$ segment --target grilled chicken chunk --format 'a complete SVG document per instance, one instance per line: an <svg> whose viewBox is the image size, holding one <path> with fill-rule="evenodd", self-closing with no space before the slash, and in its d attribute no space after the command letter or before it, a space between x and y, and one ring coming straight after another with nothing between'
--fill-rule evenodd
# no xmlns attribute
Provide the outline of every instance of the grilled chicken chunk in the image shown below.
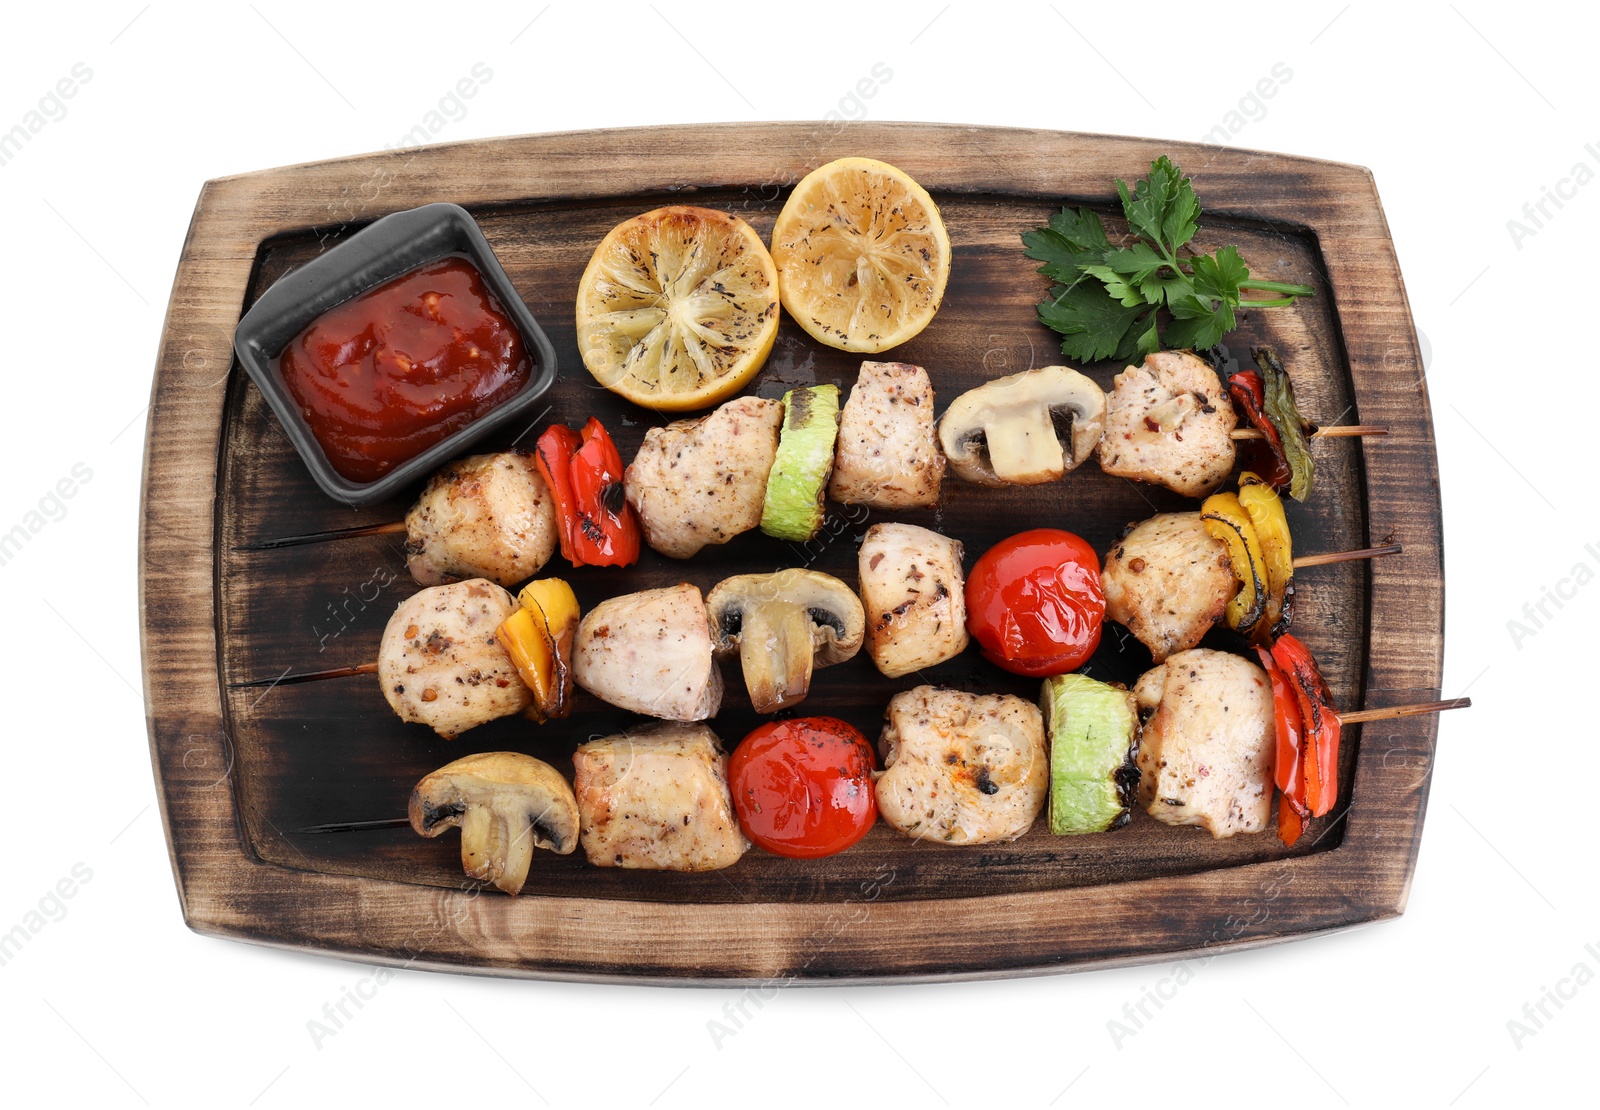
<svg viewBox="0 0 1600 1110"><path fill-rule="evenodd" d="M418 584L434 585L481 576L509 588L535 575L554 554L558 539L553 499L534 462L533 453L513 451L472 456L450 463L434 474L405 520L407 567Z"/></svg>
<svg viewBox="0 0 1600 1110"><path fill-rule="evenodd" d="M1160 514L1133 527L1107 555L1102 576L1108 618L1126 626L1150 651L1157 664L1176 652L1194 647L1221 616L1238 587L1225 544L1208 533L1198 512Z"/></svg>
<svg viewBox="0 0 1600 1110"><path fill-rule="evenodd" d="M865 361L841 414L833 474L827 495L841 504L862 504L885 509L934 506L937 502L946 459L936 437L933 390L926 370L915 365Z"/></svg>
<svg viewBox="0 0 1600 1110"><path fill-rule="evenodd" d="M625 476L626 497L638 513L647 543L659 553L675 558L690 558L707 544L720 544L760 524L768 476L774 462L784 410L779 400L740 396L699 419L676 421L664 427L650 429Z"/></svg>
<svg viewBox="0 0 1600 1110"><path fill-rule="evenodd" d="M698 721L714 716L721 704L723 689L722 675L713 660L713 636L701 591L690 583L617 596L600 603L584 616L577 633L573 653L573 678L578 685L616 707L673 721Z"/></svg>
<svg viewBox="0 0 1600 1110"><path fill-rule="evenodd" d="M1026 833L1041 811L1048 792L1049 761L1041 712L1036 705L1011 695L984 696L921 685L897 695L889 702L883 736L885 770L876 783L877 804L886 822L909 837L952 843L977 844L1014 840Z"/></svg>
<svg viewBox="0 0 1600 1110"><path fill-rule="evenodd" d="M517 609L517 603L505 589L482 578L426 588L401 603L387 624L379 649L378 675L386 701L403 720L427 724L447 740L490 720L522 712L532 704L532 695L494 635L496 627Z"/></svg>
<svg viewBox="0 0 1600 1110"><path fill-rule="evenodd" d="M880 671L891 679L938 664L959 655L968 645L961 544L957 540L915 525L887 522L870 527L859 551L860 594L866 615L868 651Z"/></svg>
<svg viewBox="0 0 1600 1110"><path fill-rule="evenodd" d="M650 728L591 741L579 746L574 754L575 788L579 809L581 842L590 863L597 866L684 871L714 870L736 863L749 846L737 824L726 776L728 761L718 737L705 725L661 724Z"/></svg>
<svg viewBox="0 0 1600 1110"><path fill-rule="evenodd" d="M1273 698L1269 676L1259 666L1239 656L1206 648L1179 652L1140 678L1134 692L1141 710L1152 714L1143 726L1137 762L1141 772L1140 801L1156 819L1171 825L1200 825L1217 838L1262 831L1267 825L1272 801L1272 766L1275 737Z"/></svg>
<svg viewBox="0 0 1600 1110"><path fill-rule="evenodd" d="M1236 456L1231 434L1237 424L1234 410L1216 373L1205 361L1188 351L1163 351L1148 356L1141 367L1129 367L1115 377L1107 402L1103 433L1098 449L1101 466L1106 473L1161 485L1186 496L1201 497L1213 491L1229 476Z"/></svg>

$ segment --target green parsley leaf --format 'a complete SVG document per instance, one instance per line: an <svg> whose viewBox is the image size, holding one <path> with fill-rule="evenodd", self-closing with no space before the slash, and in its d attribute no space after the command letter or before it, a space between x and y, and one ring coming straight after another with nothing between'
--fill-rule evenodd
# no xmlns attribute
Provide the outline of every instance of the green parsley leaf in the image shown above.
<svg viewBox="0 0 1600 1110"><path fill-rule="evenodd" d="M1113 268L1105 265L1089 265L1082 268L1085 273L1104 282L1106 293L1128 307L1143 306L1146 302L1145 297L1140 291Z"/></svg>
<svg viewBox="0 0 1600 1110"><path fill-rule="evenodd" d="M1128 307L1106 296L1105 289L1089 281L1073 287L1058 287L1052 291L1052 298L1040 304L1037 309L1040 322L1062 334L1062 351L1066 356L1086 362L1092 362L1110 358L1124 350L1124 340L1146 306Z"/></svg>
<svg viewBox="0 0 1600 1110"><path fill-rule="evenodd" d="M1048 227L1035 229L1023 234L1026 256L1045 263L1038 272L1061 284L1074 285L1084 277L1084 265L1098 263L1110 245L1099 216L1088 209L1073 210L1065 208L1051 217Z"/></svg>
<svg viewBox="0 0 1600 1110"><path fill-rule="evenodd" d="M1165 260L1146 244L1141 242L1128 249L1114 249L1104 252L1104 262L1107 267L1120 275L1127 275L1130 281L1136 284L1141 283L1167 264Z"/></svg>
<svg viewBox="0 0 1600 1110"><path fill-rule="evenodd" d="M1200 207L1190 182L1164 154L1152 163L1150 176L1137 182L1131 193L1124 181L1118 180L1117 184L1125 215L1134 232L1154 244L1169 260L1176 261L1176 251L1193 237L1198 226Z"/></svg>
<svg viewBox="0 0 1600 1110"><path fill-rule="evenodd" d="M1172 302L1168 307L1174 319L1165 329L1163 338L1169 347L1203 350L1216 345L1226 333L1236 326L1233 303L1223 299L1195 295Z"/></svg>
<svg viewBox="0 0 1600 1110"><path fill-rule="evenodd" d="M1226 299L1236 304L1240 301L1240 286L1248 280L1250 272L1236 248L1230 245L1222 248L1214 255L1197 255L1191 260L1195 289L1200 294Z"/></svg>
<svg viewBox="0 0 1600 1110"><path fill-rule="evenodd" d="M1039 320L1062 335L1062 353L1079 360L1128 359L1165 348L1209 348L1237 325L1236 310L1241 304L1277 308L1314 293L1309 286L1250 281L1250 270L1234 246L1225 246L1211 255L1179 255L1196 234L1202 209L1189 179L1164 155L1130 188L1121 178L1115 182L1133 241L1114 245L1099 215L1087 208L1065 208L1051 217L1047 226L1022 233L1026 256L1043 263L1037 271L1055 281L1049 300L1038 305ZM1273 299L1243 300L1244 288L1278 293Z"/></svg>

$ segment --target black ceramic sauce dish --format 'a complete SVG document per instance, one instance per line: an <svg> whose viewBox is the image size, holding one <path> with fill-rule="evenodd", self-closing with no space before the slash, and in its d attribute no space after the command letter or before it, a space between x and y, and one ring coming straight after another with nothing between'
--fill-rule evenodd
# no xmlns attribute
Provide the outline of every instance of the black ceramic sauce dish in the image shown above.
<svg viewBox="0 0 1600 1110"><path fill-rule="evenodd" d="M479 439L531 409L555 381L557 365L553 346L512 284L478 225L464 208L450 203L435 203L383 217L331 250L277 281L252 306L235 329L234 348L243 368L263 395L319 486L332 497L354 507L384 501L412 482L458 456ZM469 259L522 337L533 364L528 380L516 394L455 433L401 463L380 478L366 483L349 480L334 469L278 372L277 360L284 348L318 317L336 306L430 262L454 254Z"/></svg>

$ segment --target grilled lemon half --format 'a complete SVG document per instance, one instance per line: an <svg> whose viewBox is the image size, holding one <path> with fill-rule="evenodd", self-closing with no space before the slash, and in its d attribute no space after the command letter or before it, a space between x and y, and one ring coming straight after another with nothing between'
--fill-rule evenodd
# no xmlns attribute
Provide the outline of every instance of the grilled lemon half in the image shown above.
<svg viewBox="0 0 1600 1110"><path fill-rule="evenodd" d="M691 206L668 206L621 222L600 242L581 279L576 304L577 339L585 365L601 385L642 406L664 411L684 411L712 406L739 392L760 369L773 346L778 326L778 283L774 262L756 232L742 220L727 213Z"/></svg>
<svg viewBox="0 0 1600 1110"><path fill-rule="evenodd" d="M851 156L818 167L798 183L777 220L771 241L783 306L803 329L823 344L851 352L878 353L905 342L926 328L939 308L949 278L951 255L949 239L936 205L927 192L904 172L884 162Z"/></svg>

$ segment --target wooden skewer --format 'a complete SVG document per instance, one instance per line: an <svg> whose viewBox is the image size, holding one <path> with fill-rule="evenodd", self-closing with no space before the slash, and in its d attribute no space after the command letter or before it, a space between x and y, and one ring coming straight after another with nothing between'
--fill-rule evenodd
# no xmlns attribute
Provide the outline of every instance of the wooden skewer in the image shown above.
<svg viewBox="0 0 1600 1110"><path fill-rule="evenodd" d="M300 828L298 832L311 834L377 830L407 827L411 824L408 817L348 822L337 822Z"/></svg>
<svg viewBox="0 0 1600 1110"><path fill-rule="evenodd" d="M1391 544L1381 546L1342 552L1325 553L1302 556L1293 559L1292 566L1296 569L1307 567L1333 564L1351 561L1374 558L1401 553L1403 549L1401 544Z"/></svg>
<svg viewBox="0 0 1600 1110"><path fill-rule="evenodd" d="M397 534L406 532L405 521L394 521L373 525L348 529L341 529L284 537L241 545L235 550L244 551L268 550L363 536Z"/></svg>
<svg viewBox="0 0 1600 1110"><path fill-rule="evenodd" d="M1340 724L1353 724L1435 713L1455 709L1471 707L1472 702L1468 696L1440 701L1362 710L1339 714ZM407 817L359 821L335 822L299 828L298 833L315 834L382 830L407 827L411 824Z"/></svg>
<svg viewBox="0 0 1600 1110"><path fill-rule="evenodd" d="M1349 437L1386 436L1389 432L1388 426L1378 425L1336 425L1325 427L1318 427L1311 433L1312 437L1325 437L1330 438ZM1263 438L1263 432L1254 428L1236 428L1230 434L1234 440L1254 440Z"/></svg>
<svg viewBox="0 0 1600 1110"><path fill-rule="evenodd" d="M240 545L236 550L243 551L270 550L366 536L401 534L407 531L404 520L384 523L354 528L333 530L282 537ZM1386 436L1390 430L1385 425L1337 425L1316 428L1310 433L1312 437L1349 437ZM1235 441L1263 439L1263 433L1256 428L1235 428L1230 434Z"/></svg>
<svg viewBox="0 0 1600 1110"><path fill-rule="evenodd" d="M356 665L309 672L286 673L277 677L252 680L230 684L231 688L260 688L363 675L376 674L378 665L375 661ZM1383 546L1349 551L1302 556L1293 560L1295 569L1378 557L1400 553L1403 545L1391 544Z"/></svg>
<svg viewBox="0 0 1600 1110"><path fill-rule="evenodd" d="M1471 707L1472 702L1468 696L1441 701L1353 711L1339 714L1341 724L1352 724L1436 713L1455 709Z"/></svg>
<svg viewBox="0 0 1600 1110"><path fill-rule="evenodd" d="M230 683L230 689L269 687L360 675L377 674L378 666L377 662L369 662L356 665L310 672L286 673L274 678L252 680L243 682Z"/></svg>

